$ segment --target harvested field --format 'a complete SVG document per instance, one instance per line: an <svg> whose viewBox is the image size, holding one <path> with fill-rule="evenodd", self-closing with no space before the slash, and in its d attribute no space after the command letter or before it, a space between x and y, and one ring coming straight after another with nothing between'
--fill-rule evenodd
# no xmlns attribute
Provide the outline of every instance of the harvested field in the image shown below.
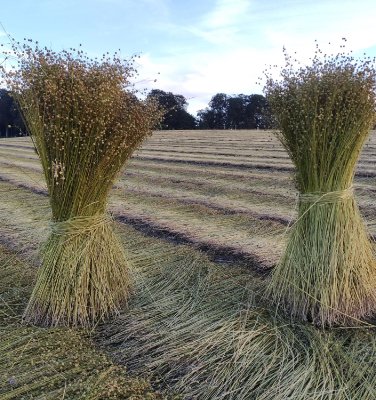
<svg viewBox="0 0 376 400"><path fill-rule="evenodd" d="M174 131L170 132L156 132L134 156L113 191L111 199L111 210L116 218L141 229L156 232L166 238L185 241L199 248L234 254L252 261L257 269L268 269L274 265L282 251L286 227L295 219L296 192L291 177L292 165L285 151L270 132L250 131ZM5 191L16 188L42 195L46 193L37 157L28 139L9 139L0 141L0 181ZM356 183L356 194L363 213L369 220L372 235L376 233L372 220L376 206L373 199L376 189L376 166L373 161L376 156L376 137L372 136L365 149L357 170ZM12 204L11 195L7 200Z"/></svg>
<svg viewBox="0 0 376 400"><path fill-rule="evenodd" d="M134 292L128 308L118 318L101 325L82 343L87 353L92 339L106 355L103 372L115 365L125 365L133 378L123 377L140 397L139 386L156 398L145 381L138 381L139 377L151 379L155 387L181 394L186 399L374 399L376 379L376 342L372 325L363 328L321 331L309 325L295 323L275 313L262 294L268 274L279 258L284 248L288 226L294 222L297 193L292 180L293 167L286 153L270 131L175 131L155 133L133 157L112 192L110 208L133 267ZM5 334L0 341L0 348L14 348L12 334L34 335L34 331L21 325L19 316L30 288L31 277L19 276L20 269L32 275L38 263L38 248L48 235L50 212L42 171L29 139L0 139L0 244L3 250L3 271L0 298L7 307L0 309L0 325ZM376 235L376 137L373 133L364 150L355 176L355 190L358 202L372 235ZM10 395L15 388L8 382L16 373L22 373L17 389L31 398L22 357L10 377L7 371L12 359L0 362L0 394ZM75 381L70 369L65 381L59 380L52 393L63 393L64 382ZM15 297L9 297L13 283L14 277ZM95 379L85 370L91 386ZM79 393L81 387L79 383L71 393ZM8 264L16 267L14 275ZM58 329L57 340L62 340Z"/></svg>

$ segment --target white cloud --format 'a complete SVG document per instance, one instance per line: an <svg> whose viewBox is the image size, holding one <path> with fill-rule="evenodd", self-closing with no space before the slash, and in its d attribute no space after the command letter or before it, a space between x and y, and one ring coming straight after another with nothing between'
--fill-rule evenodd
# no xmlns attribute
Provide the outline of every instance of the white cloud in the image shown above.
<svg viewBox="0 0 376 400"><path fill-rule="evenodd" d="M322 50L327 53L336 53L342 50L340 46L344 44L341 38L347 38L346 49L356 52L372 47L376 45L375 25L373 16L376 9L376 3L371 3L367 0L364 3L369 3L371 7L362 7L361 2L352 2L344 4L342 10L339 2L325 2L319 10L315 10L314 3L310 6L301 9L299 14L289 18L287 17L278 23L269 23L267 27L264 31L265 39L269 44L271 50L284 47L293 52L296 51L300 59L305 61L312 56L315 49L315 39Z"/></svg>
<svg viewBox="0 0 376 400"><path fill-rule="evenodd" d="M215 45L225 45L230 46L237 42L242 30L241 27L245 23L250 12L251 0L217 0L217 1L212 11L204 15L195 26L190 26L186 27L187 31L201 39Z"/></svg>
<svg viewBox="0 0 376 400"><path fill-rule="evenodd" d="M177 94L183 94L189 101L189 111L194 114L200 109L205 108L213 95L219 92L231 94L261 92L261 88L256 85L257 78L260 77L267 61L274 62L276 56L250 48L241 48L219 53L206 53L192 54L186 59L177 59L173 62L169 59L155 59L149 54L142 55L138 62L140 66L139 70L143 80L139 85L151 88L157 88L167 91L171 91ZM282 52L280 52L280 61L282 61ZM156 76L158 82L152 82ZM187 59L191 61L187 64Z"/></svg>
<svg viewBox="0 0 376 400"><path fill-rule="evenodd" d="M269 2L264 8L252 1L242 0L218 0L212 11L197 20L197 24L186 26L168 26L172 35L175 28L189 36L193 45L188 49L181 49L178 44L174 47L168 49L168 56L156 56L151 51L140 58L140 70L142 77L149 78L148 87L155 88L182 94L189 99L189 111L193 113L206 106L213 95L219 92L231 94L242 93L261 93L262 87L256 85L257 78L262 77L264 68L269 64L283 66L282 49L284 45L292 56L296 52L299 59L306 63L315 51L315 38L322 50L328 52L337 52L343 43L342 36L347 38L346 49L360 51L376 45L376 34L371 34L374 30L374 15L376 4L364 0L368 7L362 7L360 2L348 2L341 8L341 2L334 1L330 2L308 3L304 1L287 1L290 5L290 9L282 6L275 10L270 7ZM157 83L151 82L155 77L159 77Z"/></svg>
<svg viewBox="0 0 376 400"><path fill-rule="evenodd" d="M250 4L250 0L217 0L216 4L213 10L204 17L202 24L210 28L218 28L227 26L237 24L242 17L248 12Z"/></svg>

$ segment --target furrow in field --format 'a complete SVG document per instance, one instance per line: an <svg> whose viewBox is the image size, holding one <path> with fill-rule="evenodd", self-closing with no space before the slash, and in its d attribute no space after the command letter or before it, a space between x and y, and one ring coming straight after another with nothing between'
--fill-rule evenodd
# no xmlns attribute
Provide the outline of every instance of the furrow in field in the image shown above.
<svg viewBox="0 0 376 400"><path fill-rule="evenodd" d="M282 199L290 200L296 197L297 193L291 184L290 180L285 180L282 175L276 182L276 177L270 177L260 174L244 175L236 176L234 173L228 176L224 175L208 174L208 176L202 172L189 169L173 170L163 170L156 168L135 169L131 164L121 179L122 184L130 186L128 187L143 185L151 187L174 189L185 192L189 190L212 197L211 193L218 193L227 198L243 198L248 201L250 195L258 195L268 197L275 197L277 200ZM257 178L257 182L253 181Z"/></svg>
<svg viewBox="0 0 376 400"><path fill-rule="evenodd" d="M38 156L31 147L26 149L6 149L0 144L0 155L1 159L5 159L14 158L16 157L22 159L38 160Z"/></svg>
<svg viewBox="0 0 376 400"><path fill-rule="evenodd" d="M0 159L0 165L3 167L0 169L4 170L5 168L17 170L26 174L30 171L38 172L40 173L42 172L42 168L39 164L34 161L19 161L18 162L19 158L16 159L12 161L13 160L6 158L8 159Z"/></svg>
<svg viewBox="0 0 376 400"><path fill-rule="evenodd" d="M275 173L284 172L293 173L294 167L290 164L280 162L270 163L263 163L245 162L241 163L234 161L209 161L209 160L186 158L187 159L179 158L173 158L148 156L138 155L135 159L145 162L153 161L153 162L169 164L174 164L193 165L202 167L229 168L248 170L270 171ZM359 164L356 171L356 176L363 177L376 177L376 168L369 168L374 166L373 161L369 165Z"/></svg>
<svg viewBox="0 0 376 400"><path fill-rule="evenodd" d="M210 166L214 166L220 168L228 168L249 169L253 169L279 171L283 171L292 172L294 169L291 165L283 165L278 164L274 165L258 164L249 162L249 163L226 162L216 161L208 161L200 160L168 158L158 157L151 157L137 156L137 159L143 161L154 161L166 163L186 164L197 165L205 167Z"/></svg>
<svg viewBox="0 0 376 400"><path fill-rule="evenodd" d="M142 154L148 154L146 153L155 154L168 154L175 155L177 154L187 156L187 155L192 156L192 155L204 157L211 157L215 156L217 158L221 156L226 157L233 157L237 158L242 157L257 156L257 158L265 157L267 159L278 159L289 160L289 157L283 149L272 151L264 150L256 151L256 155L253 148L246 149L242 148L236 149L232 148L227 150L222 148L219 151L210 146L209 148L199 147L199 149L179 147L169 146L170 147L160 146L149 146L143 147Z"/></svg>
<svg viewBox="0 0 376 400"><path fill-rule="evenodd" d="M215 166L206 166L203 168L198 165L187 165L168 163L169 164L151 160L141 160L134 158L127 166L126 172L136 172L142 174L155 173L161 176L171 176L173 180L174 173L177 179L183 176L193 180L205 178L207 181L218 182L222 181L227 183L230 182L236 182L253 187L259 186L265 184L269 187L286 187L293 188L292 179L292 175L287 172L276 172L256 170L250 170L231 168L221 169Z"/></svg>
<svg viewBox="0 0 376 400"><path fill-rule="evenodd" d="M249 200L242 200L232 199L228 197L219 195L213 196L198 194L192 191L173 190L165 188L153 187L140 185L135 188L128 182L122 187L121 182L116 185L116 189L120 190L119 196L125 198L130 194L140 197L157 198L169 200L178 202L182 204L191 205L204 206L227 215L242 214L248 215L255 218L280 222L281 224L286 225L291 221L283 215L289 215L292 211L284 199L278 203L278 209L276 206L276 199L267 203L261 201L261 191L254 196L252 204ZM116 192L113 193L113 197L116 193Z"/></svg>
<svg viewBox="0 0 376 400"><path fill-rule="evenodd" d="M210 154L190 151L184 152L172 152L170 148L167 148L163 151L156 151L144 150L139 152L137 158L144 160L150 159L155 160L159 160L162 162L173 162L171 161L192 163L196 162L207 165L218 163L220 165L232 165L236 168L252 168L269 169L282 168L293 171L294 167L287 154L276 156L272 156L257 151L227 155L222 153ZM361 158L358 164L357 169L358 173L362 174L369 173L376 174L375 161L376 155L365 153Z"/></svg>
<svg viewBox="0 0 376 400"><path fill-rule="evenodd" d="M19 144L15 142L13 143L8 143L4 141L9 139L0 139L0 147L3 149L9 149L10 152L10 149L18 151L27 150L28 150L31 148L28 142L26 143L28 144ZM20 142L18 143L22 143L24 142ZM28 140L27 138L26 140Z"/></svg>
<svg viewBox="0 0 376 400"><path fill-rule="evenodd" d="M189 148L185 151L170 151L170 147L166 147L161 151L151 151L147 148L143 148L137 152L137 156L149 157L153 158L153 157L169 159L185 160L186 159L208 161L215 161L232 162L232 161L244 163L250 162L254 160L258 163L266 163L264 164L279 162L289 165L293 165L286 153L280 153L280 156L272 156L264 154L264 151L259 151L251 149L245 152L240 150L234 154L223 154L218 148L216 153L205 153Z"/></svg>

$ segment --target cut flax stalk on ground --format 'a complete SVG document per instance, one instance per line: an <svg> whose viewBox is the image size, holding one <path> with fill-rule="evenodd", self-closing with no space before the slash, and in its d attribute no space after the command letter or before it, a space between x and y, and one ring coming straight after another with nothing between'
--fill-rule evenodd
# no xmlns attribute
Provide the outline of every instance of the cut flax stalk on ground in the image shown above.
<svg viewBox="0 0 376 400"><path fill-rule="evenodd" d="M62 399L77 400L115 400L126 399L143 400L147 399L154 400L167 398L158 393L153 391L147 381L137 378L132 378L127 374L125 369L112 363L107 356L95 349L93 343L79 331L65 328L46 329L37 327L29 327L21 324L21 316L27 298L30 294L35 277L35 268L21 261L16 255L5 250L0 245L0 398L4 400L25 400L29 399L50 400Z"/></svg>
<svg viewBox="0 0 376 400"><path fill-rule="evenodd" d="M123 233L133 256L132 271L138 295L131 298L128 310L115 319L97 328L97 339L115 360L128 366L131 371L151 377L156 383L172 387L175 393L181 393L184 399L207 400L287 400L347 400L352 399L373 400L375 396L376 374L376 340L373 327L323 330L306 323L291 324L290 319L275 313L274 307L269 308L261 299L264 289L265 281L250 274L248 270L232 266L215 264L188 247L163 244L161 241L136 235L129 230Z"/></svg>
<svg viewBox="0 0 376 400"><path fill-rule="evenodd" d="M34 289L24 315L27 321L44 325L78 325L89 326L117 311L127 298L130 285L127 270L127 262L121 244L113 230L111 218L106 214L107 196L119 172L126 161L159 120L161 113L152 101L145 102L138 100L135 94L126 89L134 72L131 62L124 61L115 56L105 56L99 61L89 59L81 50L57 53L46 49L34 48L25 45L21 50L16 45L13 50L19 61L18 69L10 71L2 70L7 82L19 104L42 164L49 192L53 218L51 235L42 249L42 263Z"/></svg>
<svg viewBox="0 0 376 400"><path fill-rule="evenodd" d="M280 126L279 138L287 150L296 168L296 184L300 194L298 205L298 218L292 227L286 250L273 273L269 289L271 296L280 307L305 320L309 319L320 325L330 325L339 323L352 324L374 312L376 308L376 266L370 241L353 195L352 188L355 166L364 143L375 119L375 79L376 73L371 60L356 61L352 57L343 54L336 56L315 57L311 66L295 70L288 57L281 81L269 79L265 91Z"/></svg>

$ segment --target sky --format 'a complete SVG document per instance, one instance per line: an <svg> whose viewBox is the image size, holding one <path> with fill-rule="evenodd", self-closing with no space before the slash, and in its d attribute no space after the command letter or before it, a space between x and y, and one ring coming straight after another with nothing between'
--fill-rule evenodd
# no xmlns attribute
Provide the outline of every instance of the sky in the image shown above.
<svg viewBox="0 0 376 400"><path fill-rule="evenodd" d="M98 56L108 51L113 52L119 49L125 58L135 54L140 56L137 60L139 75L135 86L140 88L159 89L184 95L189 102L188 111L193 114L207 106L210 100L216 93L239 94L262 93L263 81L263 70L269 65L283 66L283 48L303 62L309 62L309 57L313 56L316 40L324 51L336 53L346 37L346 49L354 51L354 55L376 56L376 0L19 0L9 1L1 0L0 21L6 32L17 40L31 38L57 51L80 45L90 56ZM5 34L0 33L2 44L7 42Z"/></svg>

